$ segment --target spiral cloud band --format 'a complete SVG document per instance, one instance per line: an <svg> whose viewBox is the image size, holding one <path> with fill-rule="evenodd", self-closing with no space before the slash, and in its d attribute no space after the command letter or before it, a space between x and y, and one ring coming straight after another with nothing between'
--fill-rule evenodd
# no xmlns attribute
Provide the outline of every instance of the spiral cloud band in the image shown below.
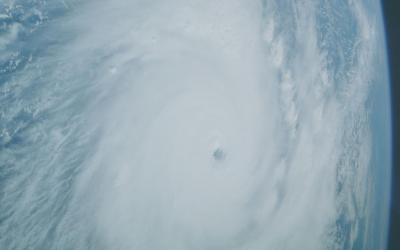
<svg viewBox="0 0 400 250"><path fill-rule="evenodd" d="M29 114L38 121L34 127L28 130L30 142L22 150L34 150L35 154L29 161L30 169L3 186L10 195L2 199L1 211L14 211L0 227L0 235L4 235L16 223L12 236L0 237L0 245L21 250L28 245L45 249L167 249L176 250L199 249L351 249L365 246L374 229L366 227L371 219L371 196L374 192L370 173L372 142L367 104L371 89L377 80L372 76L378 62L380 14L369 10L378 5L372 1L340 1L347 11L343 20L329 1L271 1L223 0L218 1L148 0L80 1L63 1L63 7L53 6L56 12L65 11L39 32L36 41L47 46L47 50L9 84L10 88L20 88L20 98L28 91L30 82L37 81L43 83L30 92L42 98L25 98L33 110ZM9 155L5 162L14 161L16 170L29 163L18 159L19 151ZM25 105L14 105L8 117L16 116ZM348 33L348 26L358 31L344 39L339 39ZM21 185L26 186L21 194L16 188ZM24 32L24 27L15 26L19 33ZM9 240L15 237L21 239L15 243Z"/></svg>

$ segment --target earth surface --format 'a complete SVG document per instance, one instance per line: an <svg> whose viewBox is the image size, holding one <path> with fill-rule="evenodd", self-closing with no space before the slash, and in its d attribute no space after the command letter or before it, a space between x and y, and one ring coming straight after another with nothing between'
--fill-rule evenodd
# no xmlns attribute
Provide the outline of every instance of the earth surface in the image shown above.
<svg viewBox="0 0 400 250"><path fill-rule="evenodd" d="M387 244L390 192L391 143L389 82L384 30L380 0L299 1L279 0L192 0L112 0L1 0L0 5L0 249L126 249L149 250L228 249L232 250L287 249L385 249Z"/></svg>

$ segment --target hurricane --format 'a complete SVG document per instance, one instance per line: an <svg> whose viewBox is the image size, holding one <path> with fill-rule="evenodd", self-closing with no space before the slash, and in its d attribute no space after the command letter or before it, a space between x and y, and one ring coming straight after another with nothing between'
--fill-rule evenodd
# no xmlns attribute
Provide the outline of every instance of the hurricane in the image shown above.
<svg viewBox="0 0 400 250"><path fill-rule="evenodd" d="M164 250L215 249L245 250L278 249L382 249L386 246L388 199L389 156L384 151L389 131L378 129L388 127L385 100L388 94L385 46L380 1L339 1L223 0L218 1L198 0L68 0L5 0L0 3L0 249L107 249Z"/></svg>

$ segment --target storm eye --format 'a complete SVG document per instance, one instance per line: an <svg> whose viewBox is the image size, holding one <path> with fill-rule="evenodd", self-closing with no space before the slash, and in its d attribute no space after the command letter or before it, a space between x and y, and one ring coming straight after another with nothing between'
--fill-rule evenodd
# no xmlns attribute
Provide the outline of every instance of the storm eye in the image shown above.
<svg viewBox="0 0 400 250"><path fill-rule="evenodd" d="M225 152L220 148L218 148L214 150L213 155L214 159L218 161L221 161L225 159Z"/></svg>

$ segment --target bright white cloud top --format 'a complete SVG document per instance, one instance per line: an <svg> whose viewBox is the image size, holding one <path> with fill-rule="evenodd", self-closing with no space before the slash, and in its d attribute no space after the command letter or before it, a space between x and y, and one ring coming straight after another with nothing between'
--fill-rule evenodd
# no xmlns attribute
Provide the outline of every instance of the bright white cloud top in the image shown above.
<svg viewBox="0 0 400 250"><path fill-rule="evenodd" d="M126 249L149 250L228 249L232 250L291 249L381 249L386 245L389 174L389 120L387 75L383 28L379 1L274 1L224 0L216 1L146 0L76 1L55 3L6 1L0 4L0 22L4 24L0 36L0 192L0 249Z"/></svg>

